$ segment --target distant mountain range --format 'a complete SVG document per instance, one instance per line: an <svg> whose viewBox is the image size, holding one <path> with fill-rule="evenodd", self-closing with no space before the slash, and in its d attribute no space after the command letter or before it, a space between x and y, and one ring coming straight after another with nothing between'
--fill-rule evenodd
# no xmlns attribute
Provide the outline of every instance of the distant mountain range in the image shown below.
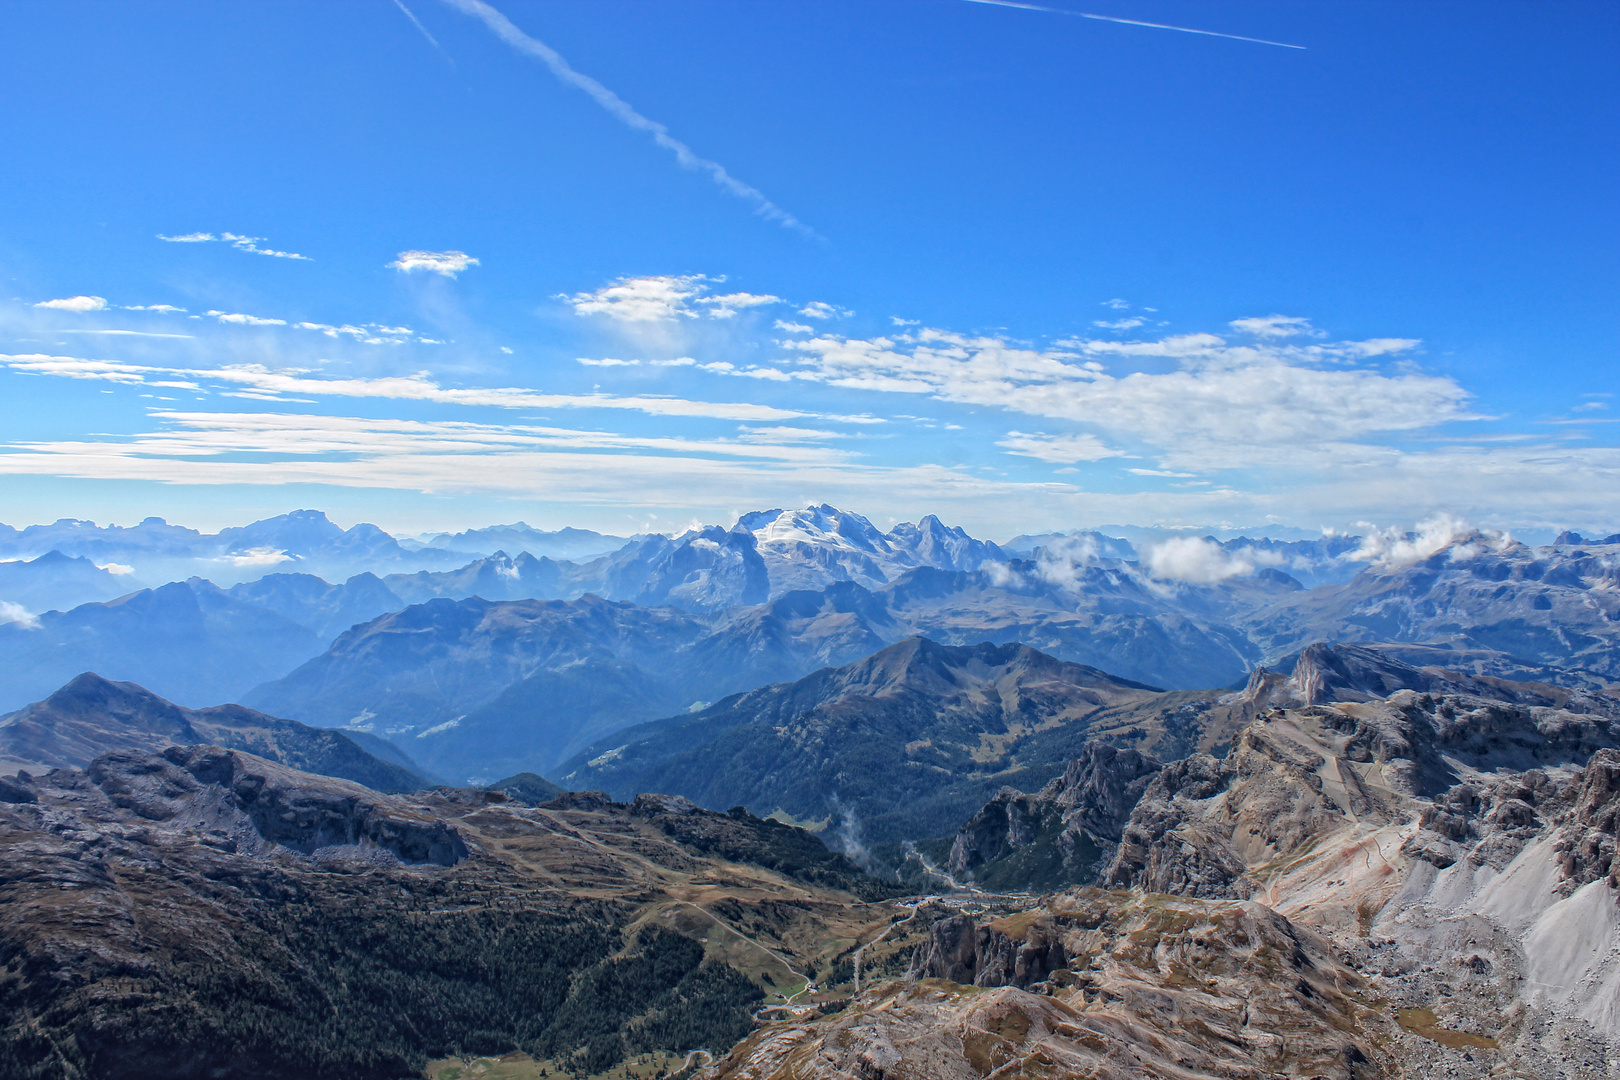
<svg viewBox="0 0 1620 1080"><path fill-rule="evenodd" d="M54 609L66 609L86 603L113 599L139 588L132 581L130 568L115 563L103 568L85 556L70 556L54 549L34 558L0 561L0 600L19 607L29 614Z"/></svg>
<svg viewBox="0 0 1620 1080"><path fill-rule="evenodd" d="M635 539L598 533L594 531L567 527L552 531L537 530L522 521L509 525L499 525L453 533L428 534L414 540L401 538L402 545L411 549L434 548L485 555L506 551L527 553L539 557L572 561L587 560L609 554Z"/></svg>
<svg viewBox="0 0 1620 1080"><path fill-rule="evenodd" d="M412 549L370 525L342 529L310 510L207 536L150 519L128 530L68 522L0 534L0 549L56 541L76 550L0 565L0 583L30 601L0 599L0 709L36 700L85 669L139 683L189 707L246 699L310 723L369 725L439 754L459 777L543 771L619 727L674 715L696 704L856 660L913 635L949 645L1017 643L1136 682L1178 690L1239 686L1257 663L1277 663L1317 639L1448 649L1444 663L1490 675L1598 686L1620 677L1619 545L1565 534L1560 545L1536 548L1468 532L1399 558L1350 536L1293 541L1175 536L1146 547L1087 531L1019 538L1001 547L929 518L884 532L859 515L825 506L744 514L734 526L631 538L611 553L577 561L504 549L439 567L449 548ZM49 592L114 591L136 579L128 564L92 560L130 552L237 560L267 559L256 578L223 588L201 577L34 615ZM590 549L621 538L512 525L442 536ZM299 570L324 558L363 568L338 583ZM636 628L656 624L669 639L643 648ZM447 601L464 607L453 614L412 608Z"/></svg>
<svg viewBox="0 0 1620 1080"><path fill-rule="evenodd" d="M195 710L183 709L133 683L111 681L85 672L45 699L0 718L0 769L47 771L54 768L82 768L104 753L131 751L154 753L167 747L208 744L245 751L292 768L348 780L379 791L413 791L433 784L397 748L376 737L317 728L231 705Z"/></svg>

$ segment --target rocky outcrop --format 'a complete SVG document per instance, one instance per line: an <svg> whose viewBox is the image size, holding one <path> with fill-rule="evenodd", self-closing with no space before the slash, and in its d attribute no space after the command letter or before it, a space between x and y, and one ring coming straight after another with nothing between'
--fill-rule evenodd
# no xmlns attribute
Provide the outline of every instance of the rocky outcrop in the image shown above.
<svg viewBox="0 0 1620 1080"><path fill-rule="evenodd" d="M1565 819L1565 832L1554 849L1562 856L1560 865L1568 892L1590 882L1607 879L1612 888L1620 889L1620 859L1616 859L1617 835L1620 831L1620 751L1605 749L1597 752L1570 785L1571 810Z"/></svg>
<svg viewBox="0 0 1620 1080"><path fill-rule="evenodd" d="M720 1053L750 1030L761 990L818 961L817 949L856 926L873 933L889 913L753 863L738 845L713 858L659 830L657 819L712 823L739 835L785 832L829 860L841 860L804 831L645 799L650 818L622 804L583 799L566 811L520 806L492 792L445 788L392 797L216 746L102 756L88 768L17 774L0 806L0 1076L108 1080L291 1080L315 1075L380 1080L422 1075L429 1060L463 1052L504 1054L518 1047L550 1060L550 1074L602 1074L641 1051ZM719 920L773 945L733 968L703 948Z"/></svg>
<svg viewBox="0 0 1620 1080"><path fill-rule="evenodd" d="M1204 754L1167 765L1150 783L1126 825L1115 857L1101 877L1108 886L1141 888L1149 892L1201 897L1246 897L1254 890L1244 861L1218 829L1202 821L1213 800L1227 789L1235 774L1221 761Z"/></svg>
<svg viewBox="0 0 1620 1080"><path fill-rule="evenodd" d="M726 1080L1015 1075L1297 1077L1594 1077L1606 1075L1620 1042L1620 741L1613 695L1401 668L1338 650L1319 650L1302 661L1296 697L1277 679L1255 679L1257 714L1222 757L1196 754L1153 771L1124 823L1102 883L1120 891L1077 889L1038 899L1002 897L1001 918L961 914L934 922L913 956L908 986L871 987L837 1018L766 1028L715 1069ZM958 836L957 856L1027 852L1052 838L1057 787L1032 796L1005 791ZM999 984L993 996L963 988Z"/></svg>
<svg viewBox="0 0 1620 1080"><path fill-rule="evenodd" d="M406 864L453 865L467 856L467 847L455 830L441 820L416 814L357 784L296 771L250 755L213 746L171 747L159 755L123 753L105 755L92 762L82 776L114 806L145 820L172 829L197 831L209 837L222 850L266 857L278 848L309 856L323 850L350 849L362 854L385 853Z"/></svg>
<svg viewBox="0 0 1620 1080"><path fill-rule="evenodd" d="M948 867L953 876L997 887L1045 888L1093 883L1107 864L1121 838L1126 822L1161 763L1132 749L1122 750L1095 740L1067 765L1063 774L1031 796L1006 787L958 831L950 853Z"/></svg>
<svg viewBox="0 0 1620 1080"><path fill-rule="evenodd" d="M1004 970L991 928L961 916L936 923L909 982L878 982L835 1016L763 1026L712 1068L717 1080L983 1080L986 1076L1085 1077L1101 1080L1202 1077L1256 1080L1285 1077L1367 1080L1400 1076L1406 1049L1394 1018L1368 1001L1369 980L1336 957L1330 943L1260 905L1175 898L1137 898L1087 889L1058 896L1040 910L1040 935L1062 944L1064 964L1026 990L1011 982L989 989Z"/></svg>
<svg viewBox="0 0 1620 1080"><path fill-rule="evenodd" d="M935 978L979 986L1014 986L1024 989L1044 981L1065 965L1064 949L1057 926L1049 919L1030 922L1017 939L994 924L978 925L969 915L958 915L934 922L928 939L915 953L907 979Z"/></svg>

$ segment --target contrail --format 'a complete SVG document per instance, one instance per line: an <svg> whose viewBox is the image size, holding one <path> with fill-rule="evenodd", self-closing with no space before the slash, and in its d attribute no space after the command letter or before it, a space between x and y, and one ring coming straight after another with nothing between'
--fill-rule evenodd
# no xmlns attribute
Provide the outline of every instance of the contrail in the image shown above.
<svg viewBox="0 0 1620 1080"><path fill-rule="evenodd" d="M822 239L815 231L775 204L757 189L735 178L721 164L696 155L687 145L671 136L666 127L644 116L598 81L574 69L553 49L522 31L500 12L482 0L443 0L449 5L478 18L512 47L542 60L559 80L585 92L603 108L631 128L649 133L656 144L672 152L680 166L708 173L722 190L753 204L756 213L811 238Z"/></svg>
<svg viewBox="0 0 1620 1080"><path fill-rule="evenodd" d="M969 2L1057 14L1143 27L1163 29L1300 50L1306 50L1305 46L1231 34L1084 12L1075 11L1019 2L1012 0L964 0Z"/></svg>
<svg viewBox="0 0 1620 1080"><path fill-rule="evenodd" d="M438 51L454 66L454 61L408 7L400 0L392 0L396 5L434 48Z"/></svg>

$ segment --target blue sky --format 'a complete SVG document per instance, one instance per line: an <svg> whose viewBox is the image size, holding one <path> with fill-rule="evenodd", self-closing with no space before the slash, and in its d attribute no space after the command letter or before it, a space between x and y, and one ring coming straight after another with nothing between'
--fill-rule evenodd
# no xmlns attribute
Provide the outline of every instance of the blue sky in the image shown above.
<svg viewBox="0 0 1620 1080"><path fill-rule="evenodd" d="M536 525L665 530L768 506L831 501L884 523L932 512L986 536L1107 523L1328 527L1410 523L1441 512L1518 531L1620 529L1615 362L1619 345L1620 8L1610 4L1054 2L1053 8L1265 39L1294 48L961 0L614 3L355 0L346 4L10 4L0 15L0 390L0 519L16 525L67 516L129 522L150 514L209 528L309 505L404 532L523 519Z"/></svg>

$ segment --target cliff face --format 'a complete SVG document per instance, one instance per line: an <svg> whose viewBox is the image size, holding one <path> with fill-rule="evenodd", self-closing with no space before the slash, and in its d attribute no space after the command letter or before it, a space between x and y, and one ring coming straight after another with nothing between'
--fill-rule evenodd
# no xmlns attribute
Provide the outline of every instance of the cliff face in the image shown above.
<svg viewBox="0 0 1620 1080"><path fill-rule="evenodd" d="M1043 982L1066 965L1064 947L1056 924L1050 919L1037 919L1024 928L1019 940L993 924L979 925L968 915L959 915L934 922L929 939L917 949L907 977L910 981L931 978L978 986L1015 986L1026 989L1033 984Z"/></svg>
<svg viewBox="0 0 1620 1080"><path fill-rule="evenodd" d="M170 747L160 755L110 754L93 761L84 775L113 805L151 821L201 830L220 839L222 850L264 854L278 846L307 856L327 849L390 854L401 863L452 866L466 857L468 849L456 831L442 820L418 814L359 785L296 771L247 754L209 746Z"/></svg>
<svg viewBox="0 0 1620 1080"><path fill-rule="evenodd" d="M1094 740L1069 764L1062 775L1031 796L1006 787L958 831L949 856L948 870L959 880L972 880L991 888L1010 887L1035 889L1094 883L1110 862L1131 813L1162 764L1132 749L1121 750Z"/></svg>
<svg viewBox="0 0 1620 1080"><path fill-rule="evenodd" d="M1261 711L1222 757L1199 754L1158 767L1096 749L1036 796L1004 791L958 835L953 865L980 878L1044 847L1059 852L1057 822L1089 822L1086 835L1101 838L1118 821L1117 845L1097 876L1102 885L1043 897L1003 898L981 915L939 913L914 952L909 981L870 986L840 1017L758 1032L717 1068L723 1078L968 1077L1000 1069L1027 1075L1294 1077L1594 1077L1608 1075L1620 1042L1620 701L1613 696L1370 662L1358 652L1321 649L1304 656L1292 676L1257 679Z"/></svg>

